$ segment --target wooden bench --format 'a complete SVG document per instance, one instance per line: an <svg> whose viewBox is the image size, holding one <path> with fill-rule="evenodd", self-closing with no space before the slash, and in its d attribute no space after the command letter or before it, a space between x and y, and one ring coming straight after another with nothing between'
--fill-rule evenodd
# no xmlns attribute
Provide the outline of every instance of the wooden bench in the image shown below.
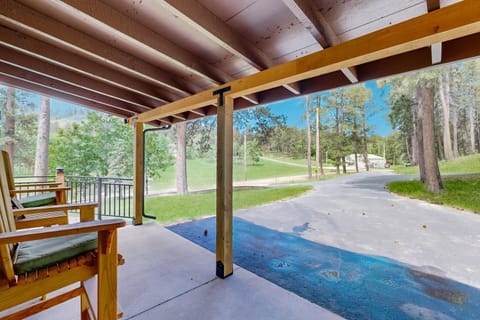
<svg viewBox="0 0 480 320"><path fill-rule="evenodd" d="M44 187L40 189L34 189L38 192L43 192L44 197L36 196L36 203L31 201L25 210L24 205L29 202L16 198L16 194L24 192L33 192L29 183L29 189L25 189L17 190L13 189L16 185L14 184L9 155L6 151L1 150L0 165L0 171L6 190L9 190L9 196L11 200L17 229L21 229L54 225L61 224L68 224L68 210L76 210L80 209L80 214L84 216L83 221L89 220L93 220L93 211L96 205L94 204L79 204L75 206L65 206L66 200L65 193L68 188L51 188L52 184L47 182L48 187ZM47 204L55 204L55 206L49 206L48 209L39 209L36 207ZM45 185L43 183L34 185Z"/></svg>
<svg viewBox="0 0 480 320"><path fill-rule="evenodd" d="M124 226L125 222L120 219L101 221L89 221L72 224L17 231L5 174L0 171L0 311L3 319L22 319L73 298L80 296L79 312L82 320L91 319L106 320L117 319L120 313L117 307L117 266L123 263L123 259L117 252L117 228ZM29 214L25 210L31 210L31 208L18 210L15 214ZM35 210L52 210L48 207L40 207ZM55 292L67 286L69 291ZM4 161L0 156L0 162ZM86 215L81 219L87 219Z"/></svg>
<svg viewBox="0 0 480 320"><path fill-rule="evenodd" d="M17 198L23 208L36 207L46 205L65 204L67 199L66 196L66 192L71 189L67 187L61 187L60 183L54 182L17 183L14 182L13 170L11 166L10 155L4 150L0 150L2 159L3 157L4 167L8 184L8 188L10 191L10 196L13 198ZM26 194L26 196L21 196L22 194Z"/></svg>

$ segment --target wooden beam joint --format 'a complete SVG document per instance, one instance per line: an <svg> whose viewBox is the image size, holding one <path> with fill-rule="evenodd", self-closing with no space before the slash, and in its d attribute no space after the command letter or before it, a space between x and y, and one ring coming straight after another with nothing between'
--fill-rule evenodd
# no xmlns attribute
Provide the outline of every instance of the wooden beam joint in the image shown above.
<svg viewBox="0 0 480 320"><path fill-rule="evenodd" d="M213 95L218 95L218 106L220 107L224 106L224 93L229 91L231 90L231 86L227 86L213 91Z"/></svg>

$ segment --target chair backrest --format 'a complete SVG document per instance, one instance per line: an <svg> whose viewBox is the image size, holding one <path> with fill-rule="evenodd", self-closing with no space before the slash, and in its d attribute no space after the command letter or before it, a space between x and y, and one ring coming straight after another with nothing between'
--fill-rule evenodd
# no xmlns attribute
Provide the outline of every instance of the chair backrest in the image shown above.
<svg viewBox="0 0 480 320"><path fill-rule="evenodd" d="M14 178L13 169L11 165L12 163L9 155L7 151L3 150L0 150L1 154L1 158L3 159L4 164L4 168L8 185L8 190L14 190L15 188ZM13 196L12 193L11 196Z"/></svg>
<svg viewBox="0 0 480 320"><path fill-rule="evenodd" d="M9 192L9 188L6 171L5 158L2 153L0 160L0 233L16 231L15 222L12 210L11 200ZM12 257L14 248L14 244L6 244L4 245L0 245L0 270L1 272L0 279L5 279L10 283L15 282L15 275L13 269ZM7 156L7 161L9 161Z"/></svg>

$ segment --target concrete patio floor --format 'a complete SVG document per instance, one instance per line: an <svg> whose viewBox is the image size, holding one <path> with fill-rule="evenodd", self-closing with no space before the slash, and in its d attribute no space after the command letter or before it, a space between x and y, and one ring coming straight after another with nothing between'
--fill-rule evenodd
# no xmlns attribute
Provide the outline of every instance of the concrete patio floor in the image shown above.
<svg viewBox="0 0 480 320"><path fill-rule="evenodd" d="M232 277L222 280L215 277L215 255L169 230L174 230L209 249L214 250L214 220L208 218L169 227L151 223L136 227L130 226L120 230L119 251L126 257L126 264L119 269L119 301L127 319L343 319L320 306L352 319L475 319L480 302L480 277L478 251L480 247L480 215L392 195L384 187L385 182L414 177L400 177L387 172L371 172L315 183L314 190L298 198L235 212L234 238L234 261L246 269L237 266ZM31 319L78 319L78 301L73 301L35 316ZM381 317L350 317L350 311L358 312L362 307L367 314L394 308L396 317L386 314ZM316 266L309 276L307 269L287 274L296 264ZM361 283L357 291L349 289L350 281L359 278L370 281ZM330 281L318 283L327 274L336 275ZM382 282L386 284L383 289L372 286ZM293 253L289 259L286 254L291 245ZM208 237L204 237L203 229L209 229ZM271 269L262 274L258 268ZM318 275L317 269L329 272ZM324 270L323 264L333 264ZM317 302L312 295L322 298Z"/></svg>
<svg viewBox="0 0 480 320"><path fill-rule="evenodd" d="M223 280L215 277L215 255L155 223L147 223L141 226L127 226L119 231L119 252L126 258L126 263L119 268L119 302L124 313L124 319L210 319L318 319L333 320L342 318L240 267L236 267L232 276ZM79 299L75 299L29 318L51 320L79 319Z"/></svg>

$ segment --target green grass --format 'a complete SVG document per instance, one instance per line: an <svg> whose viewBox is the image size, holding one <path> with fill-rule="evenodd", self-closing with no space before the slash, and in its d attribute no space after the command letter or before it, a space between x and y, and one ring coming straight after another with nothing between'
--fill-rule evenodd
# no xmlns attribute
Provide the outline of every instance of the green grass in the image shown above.
<svg viewBox="0 0 480 320"><path fill-rule="evenodd" d="M163 223L199 218L205 216L215 214L215 192L206 192L204 193L198 193L185 196L166 196L147 198L145 200L145 213L158 217L155 221ZM233 209L236 210L253 207L264 204L280 200L299 196L303 193L312 189L312 186L295 186L297 187L256 189L242 190L235 190L233 196Z"/></svg>
<svg viewBox="0 0 480 320"><path fill-rule="evenodd" d="M480 173L480 154L473 155L462 157L455 160L449 161L440 161L439 166L441 174L447 174L470 173ZM396 173L403 174L419 174L418 166L411 166L407 167L401 166L392 167Z"/></svg>
<svg viewBox="0 0 480 320"><path fill-rule="evenodd" d="M216 179L216 164L215 160L201 159L187 160L187 177L190 190L214 187ZM248 180L272 178L295 175L301 175L307 173L305 168L264 160L257 164L248 166L246 176ZM149 183L149 190L162 190L175 188L175 181L176 177L175 166L171 166L165 171L160 179ZM233 172L233 177L234 181L241 181L245 180L245 174L242 163L234 163Z"/></svg>
<svg viewBox="0 0 480 320"><path fill-rule="evenodd" d="M439 165L445 190L437 194L430 193L420 181L400 181L392 182L387 185L391 191L402 195L435 203L472 211L480 214L480 153L475 155L467 156L451 161L440 161ZM398 166L394 168L396 173L403 174L418 174L418 167L402 167ZM446 174L468 174L468 176L447 177Z"/></svg>
<svg viewBox="0 0 480 320"><path fill-rule="evenodd" d="M305 158L294 158L278 153L270 152L266 152L264 155L265 157L273 159L287 162L300 165L307 166L307 159ZM335 166L335 163L328 159L327 163L323 163L324 166ZM312 164L314 165L315 161L314 157L312 157Z"/></svg>
<svg viewBox="0 0 480 320"><path fill-rule="evenodd" d="M432 193L427 191L424 185L419 181L398 181L392 182L387 185L390 191L406 196L431 202L432 203L441 204L461 209L469 210L476 213L480 213L480 175L471 175L471 176L443 178L444 190L437 194Z"/></svg>

